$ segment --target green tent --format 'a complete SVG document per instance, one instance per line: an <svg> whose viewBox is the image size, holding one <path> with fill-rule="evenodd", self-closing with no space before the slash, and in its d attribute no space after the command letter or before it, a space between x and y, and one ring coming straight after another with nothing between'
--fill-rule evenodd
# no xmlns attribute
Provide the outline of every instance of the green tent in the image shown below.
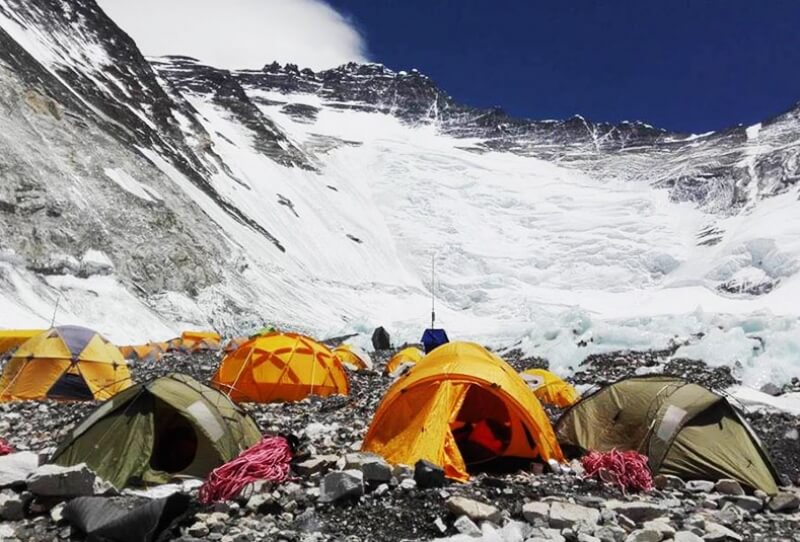
<svg viewBox="0 0 800 542"><path fill-rule="evenodd" d="M556 424L556 433L563 450L570 455L578 455L587 451L635 450L647 456L653 474L671 474L688 480L699 479L714 481L723 478L732 478L752 489L760 489L769 494L777 493L777 473L757 437L742 416L725 398L703 387L671 376L653 375L625 379L609 385L586 397L564 413Z"/></svg>
<svg viewBox="0 0 800 542"><path fill-rule="evenodd" d="M145 383L136 385L119 393L98 407L67 436L52 457L52 462L66 466L85 463L101 477L119 489L127 486L166 482L176 477L185 476L204 478L214 468L236 457L241 452L259 441L261 436L257 425L243 410L218 391L203 385L186 375L174 373Z"/></svg>

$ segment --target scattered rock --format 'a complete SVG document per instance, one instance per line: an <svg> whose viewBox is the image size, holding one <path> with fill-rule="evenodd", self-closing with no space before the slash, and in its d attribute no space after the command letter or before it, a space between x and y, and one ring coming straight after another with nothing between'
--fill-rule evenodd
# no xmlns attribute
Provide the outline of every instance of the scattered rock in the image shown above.
<svg viewBox="0 0 800 542"><path fill-rule="evenodd" d="M706 522L706 533L703 537L704 540L708 542L721 542L727 540L742 541L743 537L725 526L712 522Z"/></svg>
<svg viewBox="0 0 800 542"><path fill-rule="evenodd" d="M759 497L743 495L741 496L733 496L725 497L724 501L733 503L738 507L749 512L759 512L763 507L763 502Z"/></svg>
<svg viewBox="0 0 800 542"><path fill-rule="evenodd" d="M36 471L39 466L39 458L38 454L28 451L23 451L10 454L4 456L0 456L0 488L5 487L23 487L29 475Z"/></svg>
<svg viewBox="0 0 800 542"><path fill-rule="evenodd" d="M644 502L633 502L607 501L606 507L616 512L625 516L634 522L640 523L658 518L668 514L668 510L660 504Z"/></svg>
<svg viewBox="0 0 800 542"><path fill-rule="evenodd" d="M713 491L715 486L714 482L703 480L691 480L685 483L685 491L693 493L709 493Z"/></svg>
<svg viewBox="0 0 800 542"><path fill-rule="evenodd" d="M320 489L319 502L331 502L345 498L358 497L364 494L364 479L362 471L354 470L337 471L329 473L324 477Z"/></svg>
<svg viewBox="0 0 800 542"><path fill-rule="evenodd" d="M415 464L414 471L414 478L419 488L433 488L443 486L445 482L444 470L439 466L425 460L420 460Z"/></svg>
<svg viewBox="0 0 800 542"><path fill-rule="evenodd" d="M0 519L8 521L17 521L23 519L25 514L25 504L20 494L7 490L0 492Z"/></svg>
<svg viewBox="0 0 800 542"><path fill-rule="evenodd" d="M522 513L525 520L531 523L536 523L538 519L547 522L550 514L550 504L545 502L530 502L523 505L522 509Z"/></svg>
<svg viewBox="0 0 800 542"><path fill-rule="evenodd" d="M594 530L594 536L603 542L624 542L626 535L626 531L622 528L616 525L605 525Z"/></svg>
<svg viewBox="0 0 800 542"><path fill-rule="evenodd" d="M550 507L549 518L549 523L551 527L560 529L573 527L579 524L584 524L592 526L596 525L600 519L600 512L594 508L590 508L574 504L562 502L553 502Z"/></svg>
<svg viewBox="0 0 800 542"><path fill-rule="evenodd" d="M463 497L456 496L448 499L445 504L449 511L458 516L463 515L474 521L491 521L497 524L502 517L498 509L494 506Z"/></svg>
<svg viewBox="0 0 800 542"><path fill-rule="evenodd" d="M663 539L663 535L659 531L648 529L637 529L631 533L625 538L625 542L659 542Z"/></svg>
<svg viewBox="0 0 800 542"><path fill-rule="evenodd" d="M33 494L43 496L73 497L78 496L90 496L96 493L97 476L84 463L80 464L68 467L51 464L40 466L27 480L27 487Z"/></svg>
<svg viewBox="0 0 800 542"><path fill-rule="evenodd" d="M325 472L331 469L335 464L338 458L335 456L325 455L327 456L319 456L307 459L295 465L295 471L300 475L308 476L308 475Z"/></svg>
<svg viewBox="0 0 800 542"><path fill-rule="evenodd" d="M661 534L663 539L672 538L676 531L669 523L669 518L659 518L649 521L645 521L642 528L657 531Z"/></svg>
<svg viewBox="0 0 800 542"><path fill-rule="evenodd" d="M684 531L677 531L673 537L674 542L703 542L703 538L694 533L690 531L682 530Z"/></svg>
<svg viewBox="0 0 800 542"><path fill-rule="evenodd" d="M740 496L745 494L744 490L738 481L731 479L721 479L716 482L714 487L716 491L722 494L727 495Z"/></svg>
<svg viewBox="0 0 800 542"><path fill-rule="evenodd" d="M470 536L476 537L481 536L482 533L479 527L466 515L458 516L453 525L456 530L460 533L465 535Z"/></svg>
<svg viewBox="0 0 800 542"><path fill-rule="evenodd" d="M665 475L661 474L654 477L653 480L654 485L657 489L664 490L666 489L683 490L687 484L680 478L673 475Z"/></svg>
<svg viewBox="0 0 800 542"><path fill-rule="evenodd" d="M771 511L776 512L792 512L797 511L800 506L800 498L796 493L786 492L780 492L770 500L768 506Z"/></svg>
<svg viewBox="0 0 800 542"><path fill-rule="evenodd" d="M392 476L392 468L382 457L375 454L363 453L357 453L353 454L348 454L345 459L345 469L350 470L357 470L362 471L364 482L369 483L378 484L388 482Z"/></svg>

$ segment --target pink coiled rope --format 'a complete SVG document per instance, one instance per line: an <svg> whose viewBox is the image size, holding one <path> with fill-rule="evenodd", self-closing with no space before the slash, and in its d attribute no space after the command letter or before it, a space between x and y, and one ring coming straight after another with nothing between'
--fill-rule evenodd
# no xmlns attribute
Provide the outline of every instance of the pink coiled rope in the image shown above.
<svg viewBox="0 0 800 542"><path fill-rule="evenodd" d="M647 456L634 451L621 452L616 450L605 452L590 451L580 460L585 471L583 478L595 478L607 483L619 486L624 491L649 491L654 487Z"/></svg>
<svg viewBox="0 0 800 542"><path fill-rule="evenodd" d="M250 483L261 480L271 481L277 483L285 481L289 475L292 456L291 448L286 438L280 436L263 438L260 442L247 449L234 459L213 470L199 490L199 501L204 504L229 500L237 496L243 487Z"/></svg>
<svg viewBox="0 0 800 542"><path fill-rule="evenodd" d="M4 439L0 438L0 456L7 455L13 452L14 452L14 448Z"/></svg>

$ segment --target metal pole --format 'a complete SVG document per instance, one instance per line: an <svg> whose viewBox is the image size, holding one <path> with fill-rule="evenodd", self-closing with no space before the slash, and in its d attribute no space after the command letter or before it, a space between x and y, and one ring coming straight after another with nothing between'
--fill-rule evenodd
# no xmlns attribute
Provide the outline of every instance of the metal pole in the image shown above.
<svg viewBox="0 0 800 542"><path fill-rule="evenodd" d="M431 268L431 329L435 329L435 252L430 260L432 261Z"/></svg>

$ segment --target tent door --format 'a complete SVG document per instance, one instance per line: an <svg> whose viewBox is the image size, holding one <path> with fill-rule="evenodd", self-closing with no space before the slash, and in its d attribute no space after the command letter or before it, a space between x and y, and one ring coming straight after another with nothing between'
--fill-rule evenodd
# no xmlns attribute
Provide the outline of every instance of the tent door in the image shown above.
<svg viewBox="0 0 800 542"><path fill-rule="evenodd" d="M463 459L468 468L491 461L503 456L511 441L511 422L508 408L498 396L490 391L480 386L473 385L469 389L456 419L450 426Z"/></svg>
<svg viewBox="0 0 800 542"><path fill-rule="evenodd" d="M47 398L56 399L83 400L93 400L94 396L81 374L66 371L51 387L47 394Z"/></svg>

